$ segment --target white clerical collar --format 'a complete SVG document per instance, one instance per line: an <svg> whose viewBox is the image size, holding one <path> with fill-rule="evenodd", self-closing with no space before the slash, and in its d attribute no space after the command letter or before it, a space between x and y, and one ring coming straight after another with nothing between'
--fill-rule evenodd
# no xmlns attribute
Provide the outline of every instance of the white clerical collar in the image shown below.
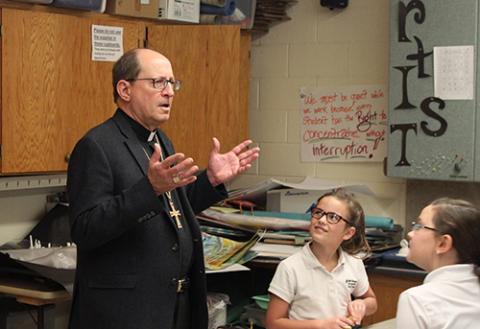
<svg viewBox="0 0 480 329"><path fill-rule="evenodd" d="M149 142L153 141L154 137L155 139L156 133L157 132L153 131L149 134L148 140L147 138L147 142Z"/></svg>

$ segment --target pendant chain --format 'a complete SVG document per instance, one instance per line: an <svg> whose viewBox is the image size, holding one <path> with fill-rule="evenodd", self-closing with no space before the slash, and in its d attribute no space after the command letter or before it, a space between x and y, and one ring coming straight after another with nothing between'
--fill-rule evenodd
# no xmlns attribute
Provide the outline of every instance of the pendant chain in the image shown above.
<svg viewBox="0 0 480 329"><path fill-rule="evenodd" d="M182 229L183 227L180 220L181 214L181 213L175 206L174 201L172 197L171 191L166 191L165 194L167 197L167 201L169 205L170 210L169 213L170 217L175 219L175 223L178 229ZM151 157L142 145L142 148L148 160L150 160ZM162 162L164 160L163 151L164 150L160 149L160 156ZM159 146L161 145L159 142L158 138L155 133L155 138L156 144L157 142Z"/></svg>

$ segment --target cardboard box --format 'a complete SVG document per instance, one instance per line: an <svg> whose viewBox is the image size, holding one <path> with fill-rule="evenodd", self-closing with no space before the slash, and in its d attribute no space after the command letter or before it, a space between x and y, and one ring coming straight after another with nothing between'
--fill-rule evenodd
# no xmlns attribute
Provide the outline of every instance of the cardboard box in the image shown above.
<svg viewBox="0 0 480 329"><path fill-rule="evenodd" d="M313 202L314 204L321 195L330 190L321 191L317 191L294 189L277 189L267 191L267 195L266 206L267 211L283 212L306 213Z"/></svg>
<svg viewBox="0 0 480 329"><path fill-rule="evenodd" d="M169 20L186 22L199 23L200 5L200 0L109 0L107 6L106 12L111 14L147 18L152 18L162 20Z"/></svg>
<svg viewBox="0 0 480 329"><path fill-rule="evenodd" d="M267 190L266 203L266 209L269 211L288 212L299 213L305 213L313 203L314 205L318 198L325 193L331 191L331 189L323 190L284 189ZM397 209L397 204L393 202L395 200L358 193L355 193L355 199L360 203L364 210L366 215L373 216L382 216L397 219L402 218Z"/></svg>

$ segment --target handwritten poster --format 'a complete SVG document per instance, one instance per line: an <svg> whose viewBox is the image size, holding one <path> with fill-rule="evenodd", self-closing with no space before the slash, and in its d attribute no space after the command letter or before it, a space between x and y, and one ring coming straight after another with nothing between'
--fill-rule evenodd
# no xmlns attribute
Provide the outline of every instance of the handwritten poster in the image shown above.
<svg viewBox="0 0 480 329"><path fill-rule="evenodd" d="M386 155L387 104L386 94L384 85L363 85L359 86L352 86L329 88L321 88L307 87L301 88L300 94L301 128L301 160L305 162L315 162L326 161L331 162L382 161Z"/></svg>

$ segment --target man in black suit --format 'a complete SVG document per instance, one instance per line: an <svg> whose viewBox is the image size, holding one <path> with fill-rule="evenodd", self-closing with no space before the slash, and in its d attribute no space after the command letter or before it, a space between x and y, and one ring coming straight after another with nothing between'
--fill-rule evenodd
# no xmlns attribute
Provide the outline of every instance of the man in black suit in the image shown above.
<svg viewBox="0 0 480 329"><path fill-rule="evenodd" d="M146 49L135 49L124 54L113 66L114 98L118 108L113 117L88 132L77 144L69 162L67 186L73 239L77 246L77 267L69 329L154 329L207 328L206 285L201 234L194 215L227 196L223 183L249 168L260 152L258 148L247 149L251 140L242 142L227 153L221 154L219 141L214 137L207 170L199 172L193 159L175 151L171 142L159 128L169 118L174 92L180 88L180 82L175 79L170 61L159 53Z"/></svg>

